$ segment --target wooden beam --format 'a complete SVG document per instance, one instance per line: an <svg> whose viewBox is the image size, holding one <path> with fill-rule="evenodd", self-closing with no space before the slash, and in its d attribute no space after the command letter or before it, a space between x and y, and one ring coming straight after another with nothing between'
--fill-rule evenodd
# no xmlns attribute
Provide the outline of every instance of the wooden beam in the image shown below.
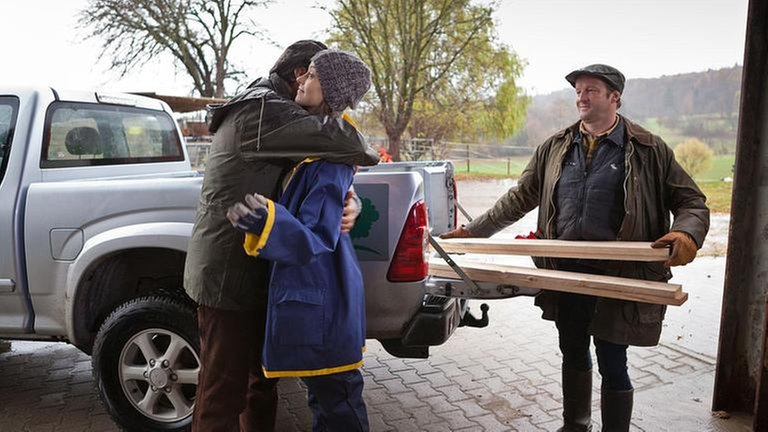
<svg viewBox="0 0 768 432"><path fill-rule="evenodd" d="M440 245L447 253L466 253L520 255L561 258L573 258L648 262L655 261L665 261L669 259L670 249L666 248L653 249L650 242L604 241L582 241L511 239L487 238L457 238L453 239L437 239Z"/></svg>
<svg viewBox="0 0 768 432"><path fill-rule="evenodd" d="M609 276L604 276L555 270L526 268L461 260L454 257L454 261L465 271L470 278L478 282L488 282L513 285L523 288L532 288L582 294L647 303L662 304L679 306L687 300L687 293L683 292L681 285ZM429 260L429 271L431 275L450 278L458 278L457 274L440 258L434 257Z"/></svg>

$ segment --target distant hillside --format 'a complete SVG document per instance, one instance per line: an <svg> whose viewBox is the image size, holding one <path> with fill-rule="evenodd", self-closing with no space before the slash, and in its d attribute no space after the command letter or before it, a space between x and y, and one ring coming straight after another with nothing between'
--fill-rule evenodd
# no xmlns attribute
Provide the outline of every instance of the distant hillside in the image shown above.
<svg viewBox="0 0 768 432"><path fill-rule="evenodd" d="M737 119L742 70L741 66L734 67L646 79L632 79L627 81L620 112L630 118L639 122L661 136L672 146L689 137L694 137L706 142L719 154L732 153L735 146ZM525 127L511 139L514 144L535 147L554 132L576 121L575 96L572 89L567 88L560 91L533 97L529 109Z"/></svg>

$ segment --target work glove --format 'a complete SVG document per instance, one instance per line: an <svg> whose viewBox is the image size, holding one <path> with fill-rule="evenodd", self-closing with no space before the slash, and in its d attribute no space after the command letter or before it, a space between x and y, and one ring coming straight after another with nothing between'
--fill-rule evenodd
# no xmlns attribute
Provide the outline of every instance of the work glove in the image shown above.
<svg viewBox="0 0 768 432"><path fill-rule="evenodd" d="M351 231L354 226L356 219L362 211L362 202L352 187L350 190L346 193L341 224L341 231L347 233Z"/></svg>
<svg viewBox="0 0 768 432"><path fill-rule="evenodd" d="M664 262L664 267L669 267L689 264L696 257L698 246L691 236L685 232L679 231L671 231L654 242L650 247L657 248L663 248L669 246L672 248L670 258Z"/></svg>
<svg viewBox="0 0 768 432"><path fill-rule="evenodd" d="M462 224L460 227L450 231L442 233L439 237L442 239L459 238L467 238L474 237L470 231Z"/></svg>
<svg viewBox="0 0 768 432"><path fill-rule="evenodd" d="M247 194L245 197L245 204L241 203L237 203L228 209L226 216L233 226L238 230L256 235L260 235L263 230L265 224L268 211L266 198L258 194Z"/></svg>

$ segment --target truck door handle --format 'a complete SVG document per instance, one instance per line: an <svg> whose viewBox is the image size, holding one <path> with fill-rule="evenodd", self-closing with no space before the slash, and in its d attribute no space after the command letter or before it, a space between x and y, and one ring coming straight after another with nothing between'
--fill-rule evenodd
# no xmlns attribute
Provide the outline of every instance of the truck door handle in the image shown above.
<svg viewBox="0 0 768 432"><path fill-rule="evenodd" d="M11 279L0 279L0 293L10 293L15 291L15 282Z"/></svg>

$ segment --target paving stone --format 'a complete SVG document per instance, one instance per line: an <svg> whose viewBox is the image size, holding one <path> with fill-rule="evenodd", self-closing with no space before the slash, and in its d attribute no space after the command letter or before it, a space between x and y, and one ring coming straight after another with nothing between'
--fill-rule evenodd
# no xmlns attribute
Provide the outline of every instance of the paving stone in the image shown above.
<svg viewBox="0 0 768 432"><path fill-rule="evenodd" d="M471 397L461 389L459 385L453 383L452 385L441 387L436 390L446 395L446 397L449 402L453 402L466 399Z"/></svg>
<svg viewBox="0 0 768 432"><path fill-rule="evenodd" d="M453 430L462 429L460 428L476 427L480 425L476 423L467 418L462 411L453 411L437 414L441 417L445 419Z"/></svg>
<svg viewBox="0 0 768 432"><path fill-rule="evenodd" d="M416 392L416 395L420 398L425 398L439 395L443 395L440 393L428 382L419 382L421 383L410 384L409 387Z"/></svg>
<svg viewBox="0 0 768 432"><path fill-rule="evenodd" d="M411 418L396 420L391 423L395 430L399 432L417 432L421 430L421 426L417 424L416 419Z"/></svg>
<svg viewBox="0 0 768 432"><path fill-rule="evenodd" d="M444 373L446 377L451 378L465 374L465 371L460 368L457 364L453 363L449 364L443 364L436 367Z"/></svg>
<svg viewBox="0 0 768 432"><path fill-rule="evenodd" d="M373 378L377 382L393 378L394 376L389 370L386 366L382 367L366 369L366 372L370 374Z"/></svg>
<svg viewBox="0 0 768 432"><path fill-rule="evenodd" d="M397 358L388 358L380 361L389 369L390 372L397 372L401 371L410 370L411 366L405 363L403 359Z"/></svg>
<svg viewBox="0 0 768 432"><path fill-rule="evenodd" d="M450 403L444 395L436 396L425 398L424 401L428 403L432 408L434 413L438 413L445 412L458 409L457 407Z"/></svg>
<svg viewBox="0 0 768 432"><path fill-rule="evenodd" d="M456 376L452 378L453 382L459 385L462 391L469 392L476 390L485 388L482 383L478 382L475 376L471 374L466 374L464 375Z"/></svg>
<svg viewBox="0 0 768 432"><path fill-rule="evenodd" d="M411 385L415 383L423 382L426 380L421 376L413 369L401 371L397 374L405 385Z"/></svg>
<svg viewBox="0 0 768 432"><path fill-rule="evenodd" d="M404 411L398 402L391 402L378 405L377 408L381 414L384 421L389 424L397 420L405 419L410 417L409 414Z"/></svg>
<svg viewBox="0 0 768 432"><path fill-rule="evenodd" d="M425 360L421 360L414 362L408 362L409 365L415 370L417 374L421 376L432 373L439 372L441 371L435 367L435 366L432 362Z"/></svg>
<svg viewBox="0 0 768 432"><path fill-rule="evenodd" d="M370 429L377 432L396 431L394 427L384 422L383 414L377 413L371 414L370 412L368 416Z"/></svg>
<svg viewBox="0 0 768 432"><path fill-rule="evenodd" d="M518 432L532 432L547 431L532 423L530 419L526 417L520 417L522 418L517 418L510 421L510 425L512 429Z"/></svg>
<svg viewBox="0 0 768 432"><path fill-rule="evenodd" d="M426 402L419 398L415 392L410 391L406 393L392 394L393 398L397 400L402 408L406 411L411 412L413 408L422 407L426 405Z"/></svg>
<svg viewBox="0 0 768 432"><path fill-rule="evenodd" d="M382 381L378 381L379 384L386 388L387 391L391 394L403 393L410 391L404 384L402 380L398 378L395 378Z"/></svg>
<svg viewBox="0 0 768 432"><path fill-rule="evenodd" d="M433 411L432 407L428 405L425 406L413 408L409 410L413 418L420 427L423 427L432 424L444 421L436 415Z"/></svg>
<svg viewBox="0 0 768 432"><path fill-rule="evenodd" d="M494 303L489 326L483 329L460 328L446 344L433 348L430 359L399 359L389 355L377 341L369 341L362 371L365 385L363 396L367 405L371 430L375 432L406 431L555 431L561 424L560 354L557 344L557 333L552 323L540 320L540 311L532 306L531 299L513 299ZM93 382L90 358L70 345L20 342L13 345L14 351L0 354L0 432L38 431L75 432L118 431L105 410ZM667 335L661 346L649 348L631 348L628 352L629 372L638 394L658 388L673 388L677 380L684 378L713 377L715 359L700 347L706 345L687 346L687 339L678 340ZM306 388L299 379L282 379L277 387L280 395L277 430L287 432L310 432L311 414L306 402ZM594 414L598 418L600 377L595 371L593 404ZM690 331L717 326L703 319L685 328ZM709 310L719 319L719 296ZM691 315L682 315L679 319L690 319ZM717 430L727 431L727 425ZM668 316L675 317L672 309Z"/></svg>
<svg viewBox="0 0 768 432"><path fill-rule="evenodd" d="M441 372L423 375L421 376L426 379L431 383L434 388L438 388L446 386L453 384L453 382Z"/></svg>
<svg viewBox="0 0 768 432"><path fill-rule="evenodd" d="M534 401L525 397L518 392L514 391L508 391L500 394L498 396L509 402L509 406L517 410L522 410L522 408L529 406L535 403Z"/></svg>
<svg viewBox="0 0 768 432"><path fill-rule="evenodd" d="M550 422L560 416L555 417L544 410L537 404L534 404L521 409L521 410L530 420L534 424L538 424Z"/></svg>
<svg viewBox="0 0 768 432"><path fill-rule="evenodd" d="M424 431L429 432L453 432L453 430L448 422L444 421L432 424L424 426Z"/></svg>
<svg viewBox="0 0 768 432"><path fill-rule="evenodd" d="M370 404L377 405L385 403L393 402L395 400L389 393L386 388L382 387L374 389L364 389L364 397Z"/></svg>
<svg viewBox="0 0 768 432"><path fill-rule="evenodd" d="M555 400L550 394L546 393L540 393L533 396L533 399L540 408L545 411L555 410L556 409L558 410L562 408L562 404L560 400Z"/></svg>
<svg viewBox="0 0 768 432"><path fill-rule="evenodd" d="M481 426L483 431L490 432L503 432L512 430L509 424L503 423L499 421L495 415L491 414L481 415L483 416L472 417L471 420L477 423Z"/></svg>
<svg viewBox="0 0 768 432"><path fill-rule="evenodd" d="M491 414L488 410L479 405L475 399L468 399L465 400L453 402L453 405L459 407L467 418L471 418L484 415Z"/></svg>

